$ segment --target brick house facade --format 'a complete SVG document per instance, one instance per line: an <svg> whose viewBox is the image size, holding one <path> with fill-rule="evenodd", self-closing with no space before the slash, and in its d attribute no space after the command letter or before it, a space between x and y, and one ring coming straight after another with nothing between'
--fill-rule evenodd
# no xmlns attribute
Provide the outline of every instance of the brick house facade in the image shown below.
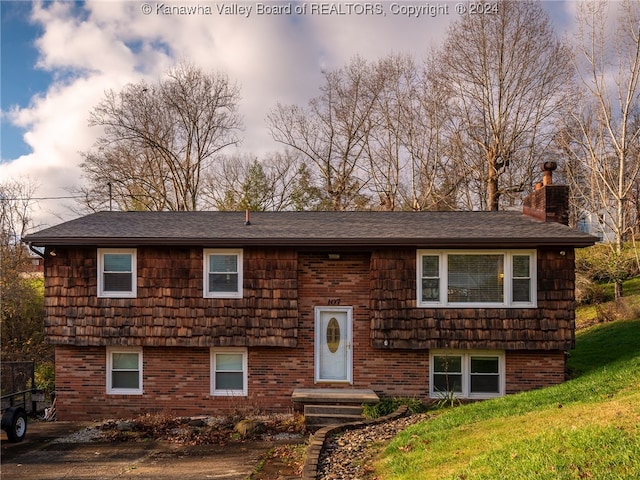
<svg viewBox="0 0 640 480"><path fill-rule="evenodd" d="M292 392L297 389L371 389L380 396L436 398L449 390L463 398L488 398L563 382L566 352L574 346L574 249L594 244L595 238L539 216L541 210L557 210L556 198L543 188L534 192L533 208L538 216L513 212L299 212L253 213L248 223L243 212L101 212L29 235L24 241L45 248L46 336L56 349L56 382L58 417L64 420L95 419L163 410L178 415L215 414L249 406L274 411L292 410Z"/></svg>

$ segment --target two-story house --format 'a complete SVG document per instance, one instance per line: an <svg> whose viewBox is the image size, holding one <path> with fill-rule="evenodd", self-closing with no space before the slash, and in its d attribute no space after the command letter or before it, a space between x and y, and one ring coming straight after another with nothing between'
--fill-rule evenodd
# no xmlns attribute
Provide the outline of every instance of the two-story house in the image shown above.
<svg viewBox="0 0 640 480"><path fill-rule="evenodd" d="M567 188L549 184L531 194L522 212L302 212L246 213L220 212L100 212L28 235L24 241L45 248L46 337L55 346L57 403L59 419L95 419L163 410L179 415L216 414L248 405L272 411L291 411L293 392L299 389L368 389L381 396L433 398L452 392L462 398L488 398L559 383L565 379L565 355L574 345L574 249L594 244L596 238L567 227Z"/></svg>

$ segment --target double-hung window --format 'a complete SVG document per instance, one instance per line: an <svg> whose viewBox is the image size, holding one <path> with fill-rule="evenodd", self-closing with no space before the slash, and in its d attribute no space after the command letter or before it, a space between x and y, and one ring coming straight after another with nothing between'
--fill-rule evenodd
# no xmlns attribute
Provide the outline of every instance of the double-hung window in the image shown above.
<svg viewBox="0 0 640 480"><path fill-rule="evenodd" d="M204 296L211 298L242 298L243 293L242 250L220 249L204 249Z"/></svg>
<svg viewBox="0 0 640 480"><path fill-rule="evenodd" d="M114 347L107 349L107 394L114 394L139 395L143 394L142 383L142 364L142 348Z"/></svg>
<svg viewBox="0 0 640 480"><path fill-rule="evenodd" d="M244 348L213 348L211 352L211 395L216 396L247 396L248 389L247 384L247 350Z"/></svg>
<svg viewBox="0 0 640 480"><path fill-rule="evenodd" d="M136 282L137 278L136 269L136 249L98 249L98 296L103 297L128 298L132 298L136 297Z"/></svg>
<svg viewBox="0 0 640 480"><path fill-rule="evenodd" d="M536 299L536 285L535 270L536 258L535 251L448 251L418 250L417 263L417 302L419 307L535 307Z"/></svg>
<svg viewBox="0 0 640 480"><path fill-rule="evenodd" d="M439 398L454 396L461 398L490 398L504 395L505 373L503 352L489 352L479 351L475 352L433 351L430 356L430 397Z"/></svg>

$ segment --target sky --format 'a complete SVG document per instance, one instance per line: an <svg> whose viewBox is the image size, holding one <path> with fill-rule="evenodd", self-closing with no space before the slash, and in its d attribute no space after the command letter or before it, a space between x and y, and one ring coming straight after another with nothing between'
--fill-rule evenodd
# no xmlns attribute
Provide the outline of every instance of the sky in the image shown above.
<svg viewBox="0 0 640 480"><path fill-rule="evenodd" d="M269 135L264 118L277 103L305 105L320 92L323 69L334 70L347 64L356 55L372 62L391 53L408 53L421 60L444 39L451 24L465 14L458 11L469 4L458 1L382 1L376 2L297 0L255 2L190 0L174 1L23 1L0 0L1 34L0 98L1 102L0 183L17 179L35 184L38 205L33 217L37 229L77 217L69 189L82 184L81 152L89 150L100 134L98 127L88 127L89 114L108 90L118 91L129 83L159 81L167 70L184 59L207 71L221 71L240 86L242 99L240 105L245 128L239 152L258 154L282 149ZM576 1L550 0L542 2L560 35L572 30Z"/></svg>

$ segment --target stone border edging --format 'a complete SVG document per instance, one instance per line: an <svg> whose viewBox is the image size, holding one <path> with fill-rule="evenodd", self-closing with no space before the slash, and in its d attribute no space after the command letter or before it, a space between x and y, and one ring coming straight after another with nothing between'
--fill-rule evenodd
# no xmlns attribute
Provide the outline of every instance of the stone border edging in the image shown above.
<svg viewBox="0 0 640 480"><path fill-rule="evenodd" d="M322 428L313 434L306 455L301 477L302 480L317 480L319 459L326 442L328 436L348 430L352 430L393 420L405 416L408 410L407 405L401 405L396 411L386 416L373 419L369 419L350 423L331 425Z"/></svg>

